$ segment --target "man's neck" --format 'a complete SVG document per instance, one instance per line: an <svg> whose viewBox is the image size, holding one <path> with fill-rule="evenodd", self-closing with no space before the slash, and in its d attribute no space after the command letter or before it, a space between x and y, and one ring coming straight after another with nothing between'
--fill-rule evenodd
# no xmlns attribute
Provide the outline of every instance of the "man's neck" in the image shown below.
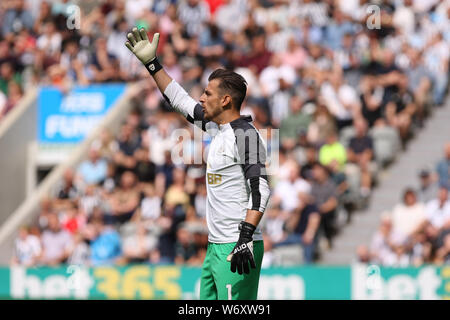
<svg viewBox="0 0 450 320"><path fill-rule="evenodd" d="M238 111L234 111L234 112L220 114L217 118L212 120L214 122L219 125L223 125L224 124L229 123L237 119L241 116L239 112Z"/></svg>

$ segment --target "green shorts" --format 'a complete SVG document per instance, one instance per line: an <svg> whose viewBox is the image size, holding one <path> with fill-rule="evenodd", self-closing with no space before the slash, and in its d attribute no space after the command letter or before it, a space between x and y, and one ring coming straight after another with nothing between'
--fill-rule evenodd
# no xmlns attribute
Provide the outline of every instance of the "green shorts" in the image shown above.
<svg viewBox="0 0 450 320"><path fill-rule="evenodd" d="M250 273L240 275L238 272L234 273L230 271L230 263L226 259L234 247L236 243L228 243L224 244L208 243L207 251L205 259L203 263L201 274L200 295L200 300L256 300L257 296L261 265L264 252L264 248L263 241L254 241L253 251L256 269L250 268Z"/></svg>

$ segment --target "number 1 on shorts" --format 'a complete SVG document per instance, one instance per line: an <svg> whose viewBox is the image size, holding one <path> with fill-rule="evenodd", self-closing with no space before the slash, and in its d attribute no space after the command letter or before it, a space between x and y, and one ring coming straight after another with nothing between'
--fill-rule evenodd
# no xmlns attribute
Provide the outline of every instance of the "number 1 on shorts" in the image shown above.
<svg viewBox="0 0 450 320"><path fill-rule="evenodd" d="M231 292L232 286L231 284L227 284L226 287L228 291L228 300L232 300L232 294Z"/></svg>

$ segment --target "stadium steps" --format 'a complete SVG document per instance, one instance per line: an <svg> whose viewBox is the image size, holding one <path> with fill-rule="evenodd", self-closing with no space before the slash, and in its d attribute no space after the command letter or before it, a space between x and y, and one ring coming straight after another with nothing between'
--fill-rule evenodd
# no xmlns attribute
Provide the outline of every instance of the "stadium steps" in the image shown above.
<svg viewBox="0 0 450 320"><path fill-rule="evenodd" d="M406 150L400 153L393 164L379 173L379 185L374 189L367 209L355 212L352 215L350 223L344 226L334 240L332 249L322 250L321 259L316 263L338 265L353 263L356 259L356 249L358 245L363 244L369 245L373 235L379 225L381 214L385 211L391 210L401 199L402 190L410 185L415 188L419 185L418 173L421 168L428 167L434 170L436 163L442 159L444 155L443 147L446 142L450 142L450 95L442 107L435 107L431 116L426 120L424 128L408 143Z"/></svg>

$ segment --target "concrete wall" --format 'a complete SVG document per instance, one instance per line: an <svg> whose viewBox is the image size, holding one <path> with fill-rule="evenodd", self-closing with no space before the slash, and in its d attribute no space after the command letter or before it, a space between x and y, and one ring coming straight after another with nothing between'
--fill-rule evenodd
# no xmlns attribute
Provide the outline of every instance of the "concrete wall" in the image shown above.
<svg viewBox="0 0 450 320"><path fill-rule="evenodd" d="M27 93L23 100L0 122L0 226L26 198L27 186L27 170L28 152L30 143L36 140L37 128L36 118L37 116L37 89L27 90Z"/></svg>

